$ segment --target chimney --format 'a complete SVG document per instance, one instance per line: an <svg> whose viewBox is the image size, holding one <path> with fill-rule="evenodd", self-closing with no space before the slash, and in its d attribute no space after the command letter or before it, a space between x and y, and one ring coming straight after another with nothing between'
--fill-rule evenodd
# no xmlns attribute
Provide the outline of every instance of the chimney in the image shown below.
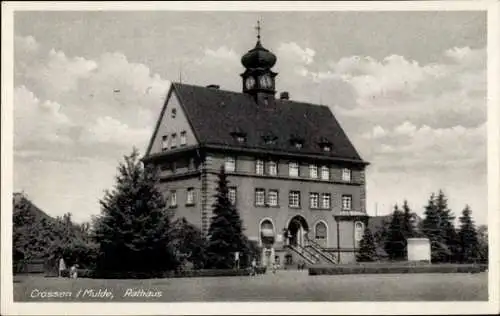
<svg viewBox="0 0 500 316"><path fill-rule="evenodd" d="M281 92L280 95L280 99L283 100L289 100L289 93L287 92Z"/></svg>
<svg viewBox="0 0 500 316"><path fill-rule="evenodd" d="M220 88L220 86L215 84L211 84L205 87L208 87L206 88L212 89L216 89L216 90Z"/></svg>

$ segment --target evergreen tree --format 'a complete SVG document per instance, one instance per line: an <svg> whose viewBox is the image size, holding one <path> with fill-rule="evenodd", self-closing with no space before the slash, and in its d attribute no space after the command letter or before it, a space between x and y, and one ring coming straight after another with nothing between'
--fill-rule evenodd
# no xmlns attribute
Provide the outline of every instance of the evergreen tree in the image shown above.
<svg viewBox="0 0 500 316"><path fill-rule="evenodd" d="M357 254L356 258L358 262L369 262L378 260L378 257L374 238L369 228L367 227L366 226L363 237L360 241L359 246L359 251Z"/></svg>
<svg viewBox="0 0 500 316"><path fill-rule="evenodd" d="M195 269L199 269L203 268L206 260L206 256L205 252L206 242L200 229L190 223L183 217L177 220L173 223L173 230L172 239L180 261L185 260L192 263Z"/></svg>
<svg viewBox="0 0 500 316"><path fill-rule="evenodd" d="M486 225L481 225L477 228L477 232L479 247L479 259L481 263L488 263L488 229Z"/></svg>
<svg viewBox="0 0 500 316"><path fill-rule="evenodd" d="M476 262L480 257L480 251L478 236L474 223L471 216L471 211L468 205L463 209L462 215L459 219L460 223L460 229L458 234L460 242L460 251L461 249L460 258L460 262Z"/></svg>
<svg viewBox="0 0 500 316"><path fill-rule="evenodd" d="M450 262L457 261L460 255L460 249L459 251L460 244L458 235L454 226L453 222L455 218L452 213L448 206L447 198L442 190L440 190L436 198L435 203L437 210L438 215L440 219L439 221L440 225L440 231L443 241L446 246L447 251L441 255L441 261Z"/></svg>
<svg viewBox="0 0 500 316"><path fill-rule="evenodd" d="M161 275L162 271L171 270L177 266L170 237L171 229L170 218L165 208L166 203L162 194L157 189L158 179L156 169L143 167L138 151L134 148L132 154L124 157L124 161L119 164L115 187L110 191L106 191L104 198L100 201L101 205L101 214L95 221L95 237L99 245L99 256L97 264L97 270L104 278L109 272L129 276L128 272L145 274L151 276Z"/></svg>
<svg viewBox="0 0 500 316"><path fill-rule="evenodd" d="M403 213L399 209L396 204L393 213L391 222L388 229L384 247L385 250L391 260L403 260L406 255L406 241L403 230L404 226L403 219Z"/></svg>
<svg viewBox="0 0 500 316"><path fill-rule="evenodd" d="M212 268L223 269L233 268L234 264L234 253L237 252L243 253L247 248L243 232L241 219L237 210L228 197L228 179L222 166L218 178L217 193L214 195L216 199L213 205L213 214L208 233L208 244L207 248L208 266Z"/></svg>
<svg viewBox="0 0 500 316"><path fill-rule="evenodd" d="M405 200L403 204L403 233L406 239L410 238L415 237L415 233L412 221L412 217L413 215L408 205L407 200Z"/></svg>

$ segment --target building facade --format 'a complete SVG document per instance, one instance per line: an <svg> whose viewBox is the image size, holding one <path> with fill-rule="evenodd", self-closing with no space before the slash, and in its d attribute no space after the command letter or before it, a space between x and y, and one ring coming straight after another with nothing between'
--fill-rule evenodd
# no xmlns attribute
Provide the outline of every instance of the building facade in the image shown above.
<svg viewBox="0 0 500 316"><path fill-rule="evenodd" d="M282 92L276 99L275 78L278 74L272 71L277 56L263 47L258 35L257 45L243 56L242 92L225 91L214 85L203 87L185 84L172 83L144 158L144 163L159 166L162 188L167 198L169 207L177 217L184 217L207 233L210 223L211 213L220 167L224 167L229 179L229 196L237 208L242 219L246 235L260 244L263 250L261 258L262 264L266 265L277 259L284 264L300 261L307 263L344 263L353 261L367 221L365 205L365 169L368 164L359 155L328 107L291 100L288 92Z"/></svg>

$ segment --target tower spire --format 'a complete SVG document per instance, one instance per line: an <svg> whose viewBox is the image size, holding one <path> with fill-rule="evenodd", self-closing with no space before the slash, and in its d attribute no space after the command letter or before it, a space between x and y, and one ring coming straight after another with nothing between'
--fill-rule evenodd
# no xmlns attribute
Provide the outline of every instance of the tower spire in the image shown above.
<svg viewBox="0 0 500 316"><path fill-rule="evenodd" d="M260 24L260 20L257 20L257 26L255 28L257 32L257 39L260 43L260 38L261 38L260 34L261 28Z"/></svg>

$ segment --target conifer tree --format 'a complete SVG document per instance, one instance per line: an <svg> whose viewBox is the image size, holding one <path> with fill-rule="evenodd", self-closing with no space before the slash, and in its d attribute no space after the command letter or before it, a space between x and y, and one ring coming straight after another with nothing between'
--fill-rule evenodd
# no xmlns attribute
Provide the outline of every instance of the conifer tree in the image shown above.
<svg viewBox="0 0 500 316"><path fill-rule="evenodd" d="M406 239L410 238L415 237L415 233L412 222L412 213L408 205L407 200L405 200L402 207L403 209L403 232Z"/></svg>
<svg viewBox="0 0 500 316"><path fill-rule="evenodd" d="M385 250L391 260L401 260L405 258L406 252L406 240L404 235L403 226L404 226L403 219L403 213L399 209L396 204L392 216L391 222L388 229L384 247Z"/></svg>
<svg viewBox="0 0 500 316"><path fill-rule="evenodd" d="M366 226L362 239L360 240L359 247L359 251L357 254L356 258L358 262L369 262L378 260L378 259L375 242L374 238L369 228L367 227Z"/></svg>
<svg viewBox="0 0 500 316"><path fill-rule="evenodd" d="M450 262L458 260L459 254L459 238L456 230L454 226L453 222L455 218L452 213L448 206L447 198L441 189L436 197L435 203L437 210L438 215L440 219L439 221L440 225L440 232L443 241L446 246L445 248L446 250L441 256L441 261Z"/></svg>
<svg viewBox="0 0 500 316"><path fill-rule="evenodd" d="M124 161L119 164L115 185L112 191L106 191L104 198L100 201L101 207L101 215L95 218L95 238L99 245L99 256L97 264L97 271L104 277L110 273L127 277L137 273L147 276L159 276L162 272L175 268L177 264L170 239L171 227L170 218L166 210L166 202L161 192L157 189L158 179L156 169L143 167L138 151L134 148L133 152L128 156L124 156Z"/></svg>
<svg viewBox="0 0 500 316"><path fill-rule="evenodd" d="M472 212L467 204L462 213L462 215L459 219L460 223L460 229L458 234L460 242L460 262L476 262L479 258L479 244L478 235L471 215Z"/></svg>
<svg viewBox="0 0 500 316"><path fill-rule="evenodd" d="M208 266L212 268L223 269L233 268L234 263L234 252L244 252L247 248L245 242L245 238L243 234L242 221L236 208L231 202L228 195L228 180L222 165L218 178L217 192L215 195L215 201L213 205L213 214L208 233L208 244L207 248Z"/></svg>

